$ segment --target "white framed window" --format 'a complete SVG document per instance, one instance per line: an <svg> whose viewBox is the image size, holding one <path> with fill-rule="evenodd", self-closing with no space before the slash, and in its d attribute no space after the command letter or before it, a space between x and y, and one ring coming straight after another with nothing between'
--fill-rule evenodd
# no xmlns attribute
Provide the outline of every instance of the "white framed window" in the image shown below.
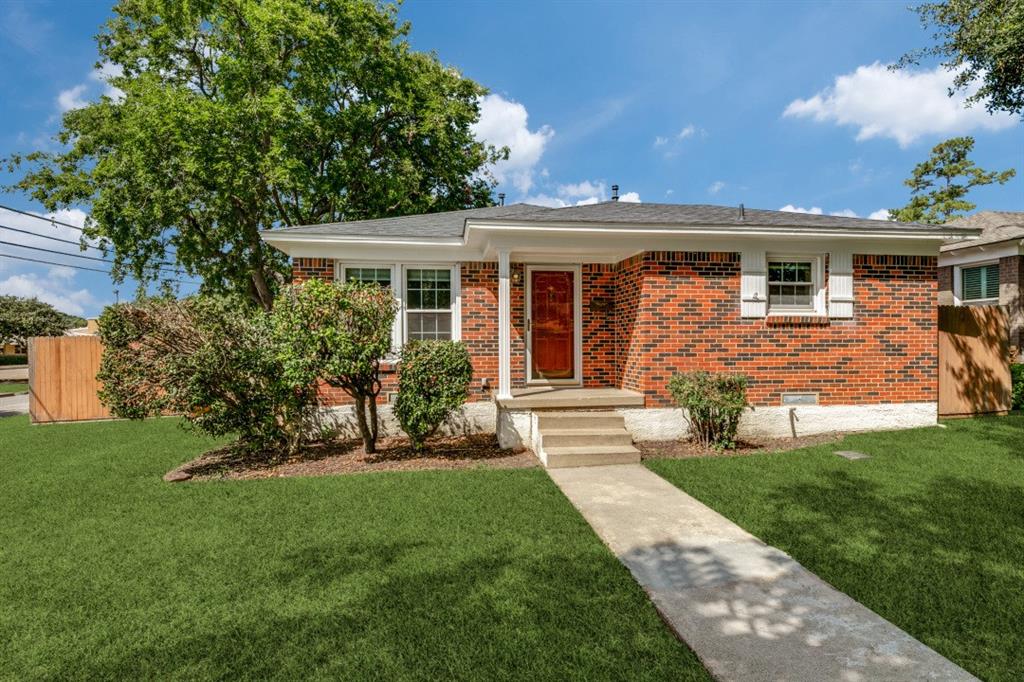
<svg viewBox="0 0 1024 682"><path fill-rule="evenodd" d="M957 303L967 305L997 304L999 300L1000 277L998 260L989 262L958 266L955 270L954 292Z"/></svg>
<svg viewBox="0 0 1024 682"><path fill-rule="evenodd" d="M456 279L457 273L455 268L448 266L405 265L404 270L404 317L405 341L424 340L449 340L455 338L456 297L457 293Z"/></svg>
<svg viewBox="0 0 1024 682"><path fill-rule="evenodd" d="M822 260L820 256L795 255L769 255L767 259L767 272L766 283L768 295L768 314L785 315L824 315L824 292L822 270Z"/></svg>
<svg viewBox="0 0 1024 682"><path fill-rule="evenodd" d="M398 310L393 327L393 351L397 352L406 341L428 339L446 339L459 340L461 335L459 268L457 264L409 263L337 262L335 276L340 281L374 282L391 289L398 304Z"/></svg>

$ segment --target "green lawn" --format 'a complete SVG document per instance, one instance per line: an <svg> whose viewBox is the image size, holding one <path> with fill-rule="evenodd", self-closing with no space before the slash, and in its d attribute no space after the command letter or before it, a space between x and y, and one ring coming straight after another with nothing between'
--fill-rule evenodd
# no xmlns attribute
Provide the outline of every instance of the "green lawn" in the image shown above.
<svg viewBox="0 0 1024 682"><path fill-rule="evenodd" d="M973 673L987 679L1020 679L1024 666L1024 415L950 422L947 427L851 436L838 445L827 445L786 453L762 456L649 461L647 466L770 544L782 548L809 569ZM856 449L870 454L872 459L850 462L831 454L836 449Z"/></svg>
<svg viewBox="0 0 1024 682"><path fill-rule="evenodd" d="M257 481L167 484L159 476L213 444L179 429L174 419L30 427L25 417L0 420L0 679L76 678L139 679L281 678L373 679L709 679L700 664L660 621L645 595L541 470L421 472Z"/></svg>
<svg viewBox="0 0 1024 682"><path fill-rule="evenodd" d="M28 392L28 383L18 383L0 382L0 394L15 393L23 393Z"/></svg>

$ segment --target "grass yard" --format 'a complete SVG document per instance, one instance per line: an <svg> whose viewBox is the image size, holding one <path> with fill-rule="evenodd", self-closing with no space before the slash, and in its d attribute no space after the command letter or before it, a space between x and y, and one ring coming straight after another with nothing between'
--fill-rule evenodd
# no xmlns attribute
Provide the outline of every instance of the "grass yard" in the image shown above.
<svg viewBox="0 0 1024 682"><path fill-rule="evenodd" d="M991 680L1021 679L1024 661L1024 415L949 422L948 427L850 436L840 443L784 453L757 456L647 461L648 467L767 542L788 552L807 568L976 675ZM870 460L847 461L832 454L836 449L852 449L871 454Z"/></svg>
<svg viewBox="0 0 1024 682"><path fill-rule="evenodd" d="M0 394L15 393L27 393L29 385L25 383L0 382Z"/></svg>
<svg viewBox="0 0 1024 682"><path fill-rule="evenodd" d="M180 430L173 419L31 427L23 416L0 419L0 679L105 679L316 678L343 679L709 679L693 654L673 637L639 588L541 469L437 471L243 481L167 484L160 475L215 444Z"/></svg>

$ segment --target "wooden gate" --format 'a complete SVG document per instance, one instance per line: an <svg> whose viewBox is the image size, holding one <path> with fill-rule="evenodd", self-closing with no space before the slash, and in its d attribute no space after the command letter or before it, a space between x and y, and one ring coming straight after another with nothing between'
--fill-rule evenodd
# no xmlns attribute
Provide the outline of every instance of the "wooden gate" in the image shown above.
<svg viewBox="0 0 1024 682"><path fill-rule="evenodd" d="M111 414L100 402L97 394L100 385L96 378L102 353L102 345L98 336L79 336L75 337L34 337L29 340L28 349L30 394L29 399L30 420L34 423L41 423L103 419L111 419Z"/></svg>
<svg viewBox="0 0 1024 682"><path fill-rule="evenodd" d="M1012 406L1009 345L1006 310L997 306L939 306L939 415L944 417L1007 413Z"/></svg>

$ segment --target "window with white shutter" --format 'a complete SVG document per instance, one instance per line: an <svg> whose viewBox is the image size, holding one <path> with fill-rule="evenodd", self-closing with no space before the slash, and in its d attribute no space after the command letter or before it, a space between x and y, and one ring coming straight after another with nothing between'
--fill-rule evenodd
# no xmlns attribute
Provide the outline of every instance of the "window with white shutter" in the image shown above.
<svg viewBox="0 0 1024 682"><path fill-rule="evenodd" d="M1000 283L998 262L976 266L964 267L960 269L961 280L960 285L961 301L965 303L998 303Z"/></svg>

